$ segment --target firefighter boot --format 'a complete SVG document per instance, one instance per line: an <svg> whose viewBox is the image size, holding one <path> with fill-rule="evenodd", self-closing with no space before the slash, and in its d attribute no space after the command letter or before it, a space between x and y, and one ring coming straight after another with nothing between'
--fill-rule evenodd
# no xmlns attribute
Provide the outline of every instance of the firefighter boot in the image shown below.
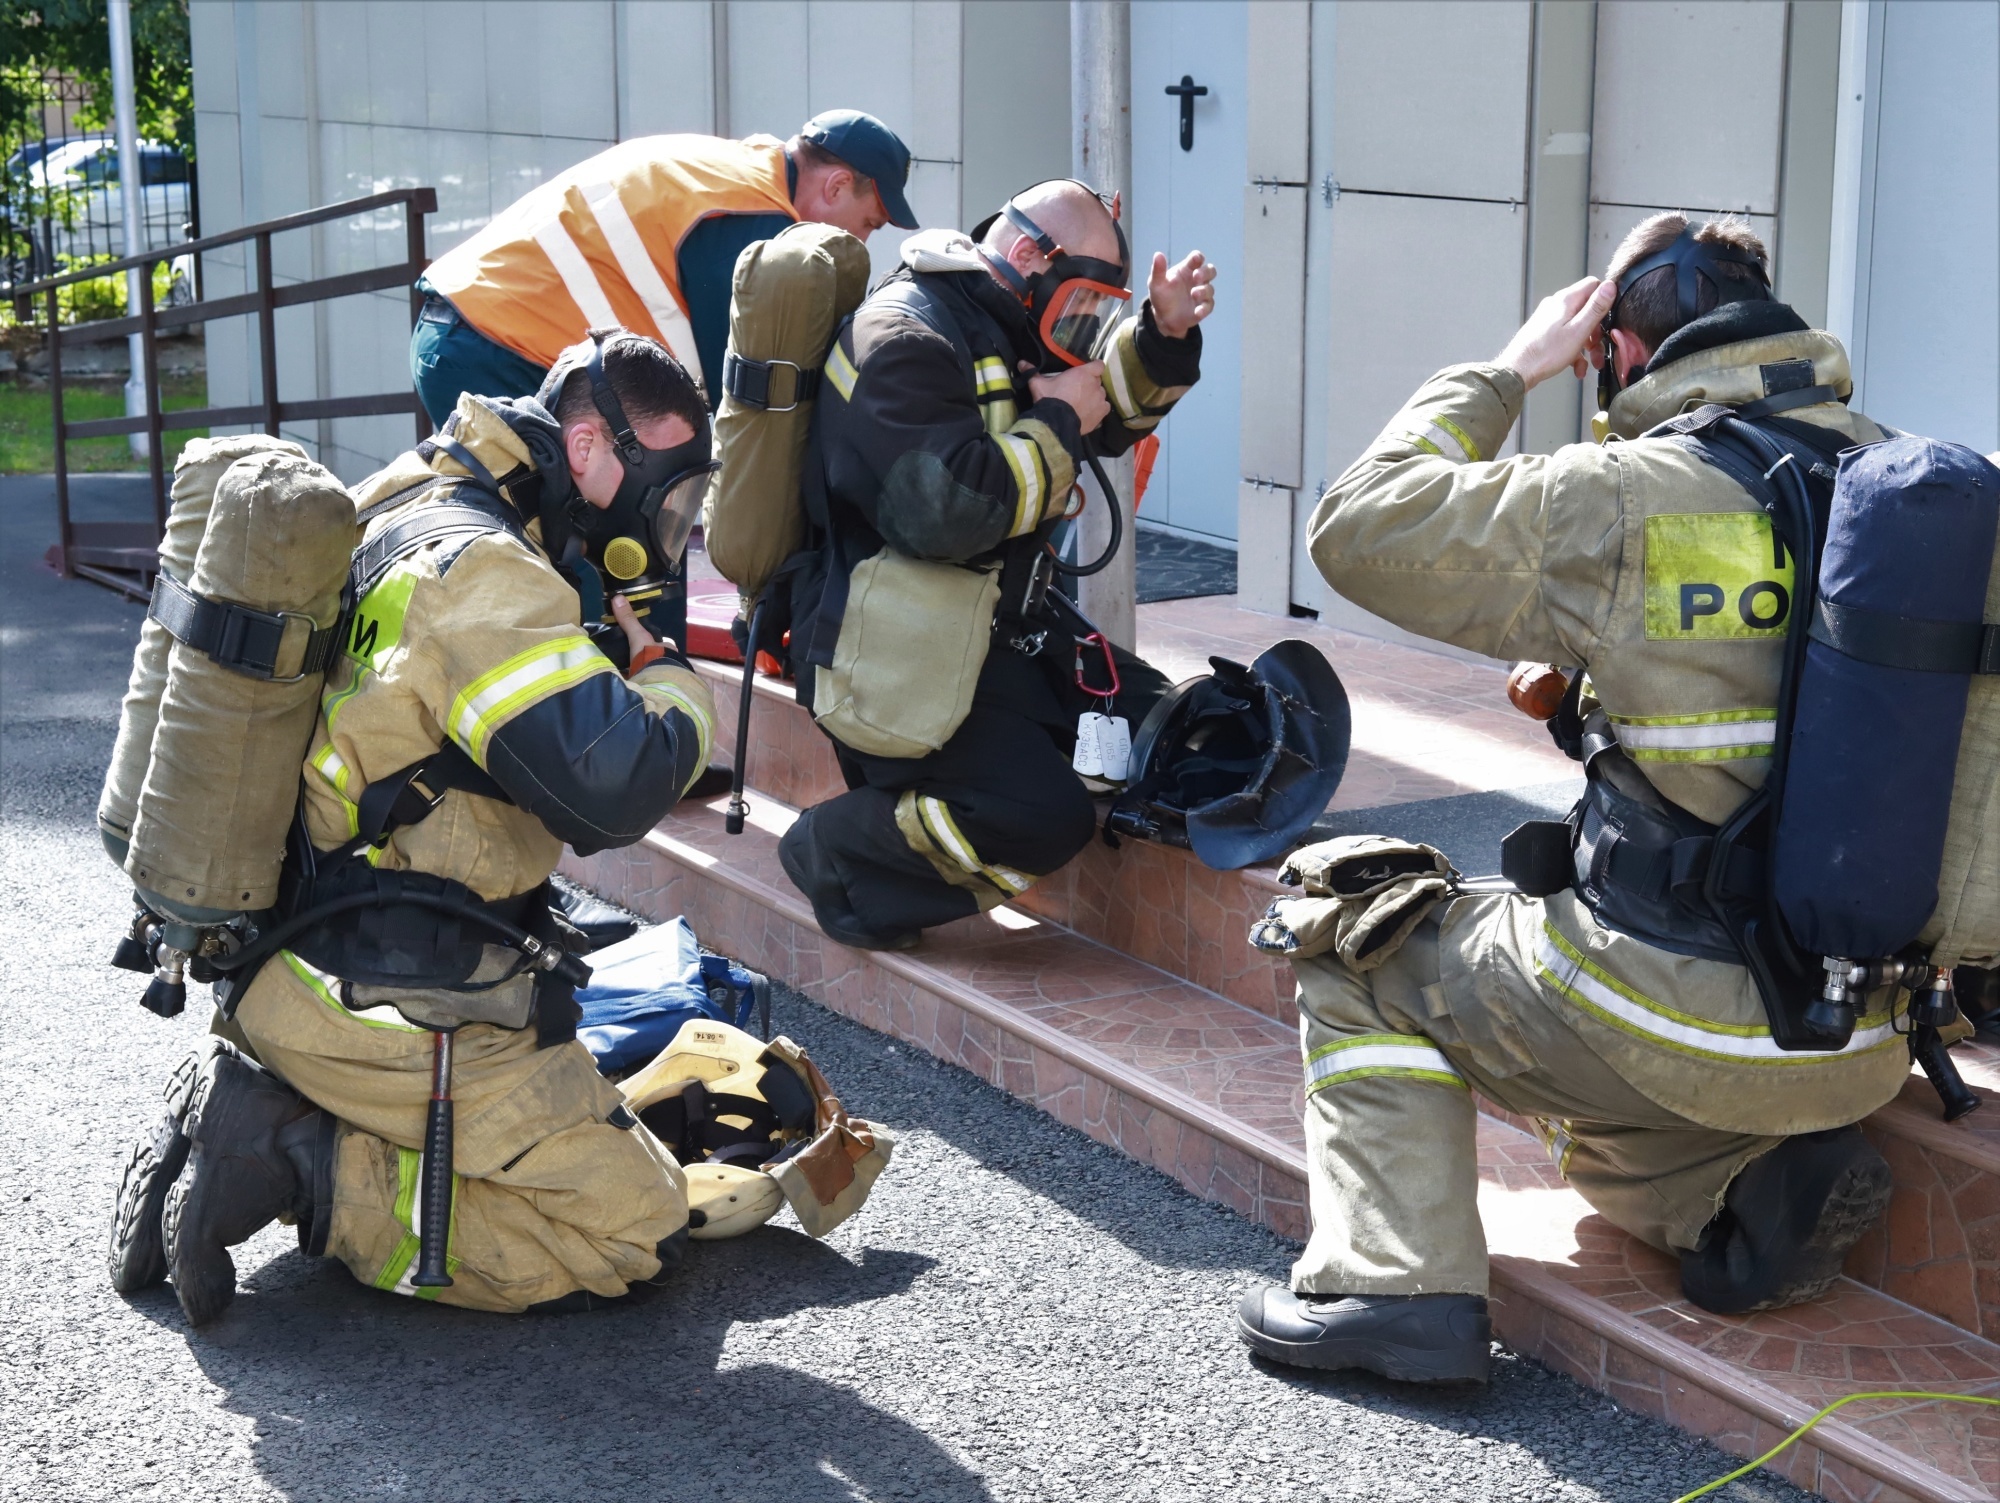
<svg viewBox="0 0 2000 1503"><path fill-rule="evenodd" d="M178 1297L191 1324L201 1326L221 1315L235 1295L235 1268L228 1251L288 1211L297 1221L302 1246L309 1254L323 1254L331 1215L335 1120L261 1067L230 1050L214 1054L201 1069L184 1125L191 1146L186 1169L168 1193L163 1221L167 1259Z"/></svg>
<svg viewBox="0 0 2000 1503"><path fill-rule="evenodd" d="M1471 1294L1357 1295L1297 1294L1282 1286L1266 1286L1247 1293L1238 1306L1238 1337L1257 1354L1291 1366L1331 1369L1360 1368L1393 1380L1418 1383L1486 1382L1489 1373L1491 1328L1485 1298Z"/></svg>
<svg viewBox="0 0 2000 1503"><path fill-rule="evenodd" d="M919 941L919 932L874 933L865 928L849 902L844 884L812 835L813 809L802 812L779 842L780 862L789 879L811 903L815 921L824 934L847 947L875 951L912 949Z"/></svg>
<svg viewBox="0 0 2000 1503"><path fill-rule="evenodd" d="M107 1262L113 1288L124 1294L136 1293L164 1282L168 1272L161 1218L169 1189L181 1173L190 1150L184 1123L201 1069L212 1052L233 1050L231 1045L212 1037L175 1067L164 1086L165 1114L153 1129L127 1150L111 1223Z"/></svg>
<svg viewBox="0 0 2000 1503"><path fill-rule="evenodd" d="M1845 1256L1888 1206L1892 1188L1891 1169L1855 1125L1792 1137L1748 1164L1728 1187L1722 1208L1704 1231L1701 1248L1680 1254L1683 1293L1696 1305L1719 1314L1740 1314L1798 1303L1823 1293L1839 1276Z"/></svg>

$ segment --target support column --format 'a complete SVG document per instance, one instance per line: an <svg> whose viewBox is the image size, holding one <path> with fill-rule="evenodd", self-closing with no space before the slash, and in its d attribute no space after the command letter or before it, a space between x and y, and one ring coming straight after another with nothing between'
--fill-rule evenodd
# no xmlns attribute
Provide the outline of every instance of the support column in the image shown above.
<svg viewBox="0 0 2000 1503"><path fill-rule="evenodd" d="M1071 0L1072 173L1104 193L1120 193L1128 222L1131 214L1130 11L1128 0ZM1136 536L1131 501L1134 470L1130 455L1103 464L1117 492L1125 523L1125 544L1107 569L1076 582L1082 609L1112 641L1132 651L1136 641ZM1086 471L1085 486L1091 496L1078 525L1078 558L1087 560L1099 557L1110 539L1110 523L1105 501ZM1134 298L1144 297L1144 268L1133 267Z"/></svg>
<svg viewBox="0 0 2000 1503"><path fill-rule="evenodd" d="M142 190L143 174L137 144L135 81L129 0L108 0L108 26L123 233L123 256L136 256L146 248ZM129 336L129 374L124 390L126 416L143 416L148 409L141 334ZM127 271L127 315L138 315L141 305L141 278L150 275L145 268L137 268ZM145 433L133 433L127 440L135 458L148 458L150 443Z"/></svg>
<svg viewBox="0 0 2000 1503"><path fill-rule="evenodd" d="M1595 5L1592 0L1539 0L1535 7L1528 175L1528 233L1524 314L1547 296L1588 273L1591 142L1594 97ZM1529 394L1522 419L1521 448L1527 452L1551 452L1582 437L1582 413L1575 384L1567 379L1547 382ZM1594 401L1594 384L1587 382L1588 400Z"/></svg>

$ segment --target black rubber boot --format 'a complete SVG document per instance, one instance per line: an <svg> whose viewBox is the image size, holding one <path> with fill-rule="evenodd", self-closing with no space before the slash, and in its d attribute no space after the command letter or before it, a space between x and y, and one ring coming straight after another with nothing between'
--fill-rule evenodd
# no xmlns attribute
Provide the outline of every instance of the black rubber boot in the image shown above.
<svg viewBox="0 0 2000 1503"><path fill-rule="evenodd" d="M820 854L809 830L813 810L803 812L780 840L779 855L787 876L812 905L816 923L825 935L851 948L875 951L895 951L913 949L920 940L920 931L881 934L865 929L849 903L843 883Z"/></svg>
<svg viewBox="0 0 2000 1503"><path fill-rule="evenodd" d="M1723 1208L1705 1230L1701 1249L1680 1255L1683 1293L1696 1305L1718 1314L1740 1314L1798 1303L1821 1295L1840 1275L1846 1255L1885 1210L1892 1194L1892 1170L1855 1125L1830 1131L1792 1137L1747 1165L1729 1186Z"/></svg>
<svg viewBox="0 0 2000 1503"><path fill-rule="evenodd" d="M1485 1298L1468 1294L1392 1295L1301 1295L1281 1286L1269 1286L1246 1293L1238 1307L1238 1335L1254 1352L1286 1365L1324 1369L1361 1369L1398 1381L1418 1383L1485 1383L1489 1376L1491 1327Z"/></svg>
<svg viewBox="0 0 2000 1503"><path fill-rule="evenodd" d="M184 1126L192 1145L186 1169L168 1193L163 1221L169 1270L182 1307L192 1325L201 1326L220 1316L235 1295L235 1269L228 1251L288 1211L296 1216L307 1251L323 1252L330 1213L335 1120L266 1070L230 1050L213 1055L201 1070Z"/></svg>
<svg viewBox="0 0 2000 1503"><path fill-rule="evenodd" d="M168 1273L162 1219L167 1193L184 1168L190 1145L183 1126L201 1069L213 1051L234 1051L232 1045L213 1037L177 1065L162 1089L166 1112L150 1133L127 1149L111 1222L107 1262L112 1285L120 1293L134 1293L163 1283Z"/></svg>

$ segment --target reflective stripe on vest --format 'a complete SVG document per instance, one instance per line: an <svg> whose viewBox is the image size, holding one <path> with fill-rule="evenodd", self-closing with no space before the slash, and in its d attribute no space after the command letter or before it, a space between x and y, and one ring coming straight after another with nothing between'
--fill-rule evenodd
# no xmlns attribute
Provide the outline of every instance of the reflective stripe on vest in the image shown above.
<svg viewBox="0 0 2000 1503"><path fill-rule="evenodd" d="M770 136L734 141L700 135L646 136L618 145L558 174L502 211L481 231L431 264L425 277L478 332L539 365L548 366L592 327L615 324L661 339L697 380L704 378L678 283L677 255L684 237L701 219L717 213L795 214L788 195L783 144Z"/></svg>

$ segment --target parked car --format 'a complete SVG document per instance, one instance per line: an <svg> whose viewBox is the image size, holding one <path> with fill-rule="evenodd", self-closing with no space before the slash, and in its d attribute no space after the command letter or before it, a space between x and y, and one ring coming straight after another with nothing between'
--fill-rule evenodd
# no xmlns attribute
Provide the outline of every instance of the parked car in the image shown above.
<svg viewBox="0 0 2000 1503"><path fill-rule="evenodd" d="M123 256L126 250L118 147L114 139L90 134L22 149L9 161L10 174L27 185L31 222L23 228L32 250L27 276L46 276L75 261ZM143 245L150 250L188 238L193 210L191 165L176 148L144 139L139 143ZM171 301L184 301L192 297L192 260L183 256L174 262Z"/></svg>

